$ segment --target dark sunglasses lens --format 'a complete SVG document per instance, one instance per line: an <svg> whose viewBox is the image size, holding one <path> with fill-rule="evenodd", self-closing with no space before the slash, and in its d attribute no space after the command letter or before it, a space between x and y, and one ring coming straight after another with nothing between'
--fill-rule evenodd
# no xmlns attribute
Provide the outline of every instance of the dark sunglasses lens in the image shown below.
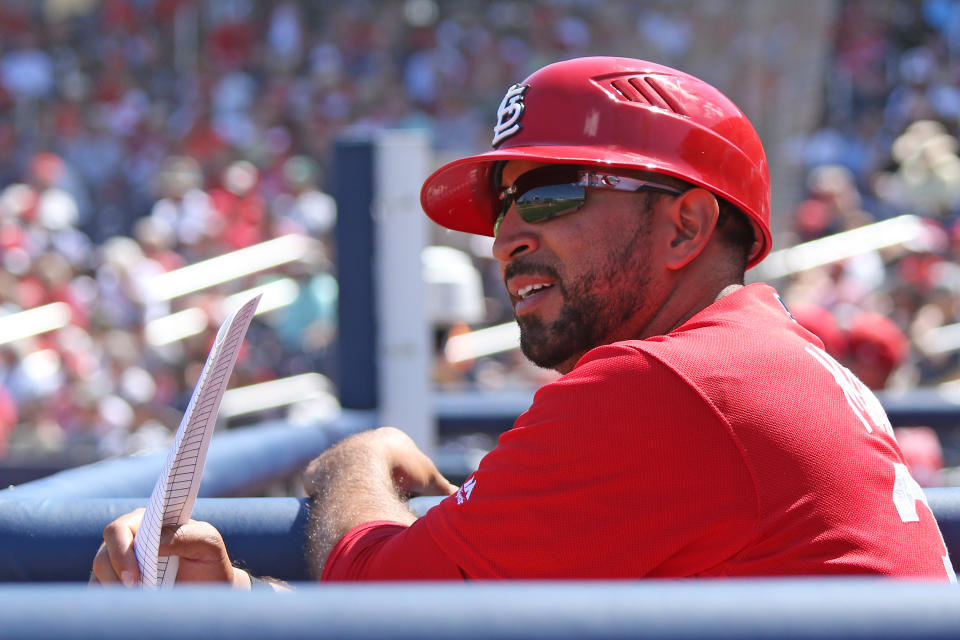
<svg viewBox="0 0 960 640"><path fill-rule="evenodd" d="M516 210L522 219L530 223L540 222L577 211L584 205L585 193L585 188L574 184L556 184L535 187L521 194L515 201Z"/></svg>

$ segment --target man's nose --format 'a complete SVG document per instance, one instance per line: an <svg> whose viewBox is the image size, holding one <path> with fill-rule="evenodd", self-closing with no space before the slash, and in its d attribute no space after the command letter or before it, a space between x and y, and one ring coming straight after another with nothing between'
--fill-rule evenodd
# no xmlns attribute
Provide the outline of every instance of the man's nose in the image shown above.
<svg viewBox="0 0 960 640"><path fill-rule="evenodd" d="M503 264L520 256L536 251L539 245L539 236L533 225L524 221L511 207L501 222L493 246L493 257Z"/></svg>

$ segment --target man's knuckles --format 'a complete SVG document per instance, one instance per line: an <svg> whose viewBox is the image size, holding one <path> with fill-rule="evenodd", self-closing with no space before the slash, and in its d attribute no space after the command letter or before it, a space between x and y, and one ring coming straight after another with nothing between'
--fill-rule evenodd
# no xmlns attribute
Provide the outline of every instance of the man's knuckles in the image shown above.
<svg viewBox="0 0 960 640"><path fill-rule="evenodd" d="M192 520L187 523L178 527L169 527L162 530L160 540L160 550L167 555L177 555L194 557L198 559L219 557L225 554L225 544L219 531L210 523Z"/></svg>

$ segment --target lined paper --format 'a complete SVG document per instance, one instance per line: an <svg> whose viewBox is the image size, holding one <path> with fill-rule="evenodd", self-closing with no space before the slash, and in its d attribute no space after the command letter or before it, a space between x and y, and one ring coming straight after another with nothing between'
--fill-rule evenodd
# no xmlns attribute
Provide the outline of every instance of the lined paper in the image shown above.
<svg viewBox="0 0 960 640"><path fill-rule="evenodd" d="M228 317L220 328L178 429L164 465L150 498L140 527L135 536L134 547L140 570L142 588L149 589L172 585L176 578L179 558L158 556L159 540L162 527L183 525L189 520L198 492L208 447L212 438L220 403L236 361L242 343L261 296L257 295Z"/></svg>

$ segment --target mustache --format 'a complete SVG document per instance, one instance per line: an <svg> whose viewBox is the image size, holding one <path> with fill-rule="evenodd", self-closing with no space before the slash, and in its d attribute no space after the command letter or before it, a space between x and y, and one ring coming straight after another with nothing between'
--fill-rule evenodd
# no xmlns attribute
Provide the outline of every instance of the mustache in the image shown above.
<svg viewBox="0 0 960 640"><path fill-rule="evenodd" d="M526 275L542 275L547 276L555 280L560 280L560 275L556 268L551 265L530 260L521 260L510 263L505 269L503 276L504 282L515 276Z"/></svg>

